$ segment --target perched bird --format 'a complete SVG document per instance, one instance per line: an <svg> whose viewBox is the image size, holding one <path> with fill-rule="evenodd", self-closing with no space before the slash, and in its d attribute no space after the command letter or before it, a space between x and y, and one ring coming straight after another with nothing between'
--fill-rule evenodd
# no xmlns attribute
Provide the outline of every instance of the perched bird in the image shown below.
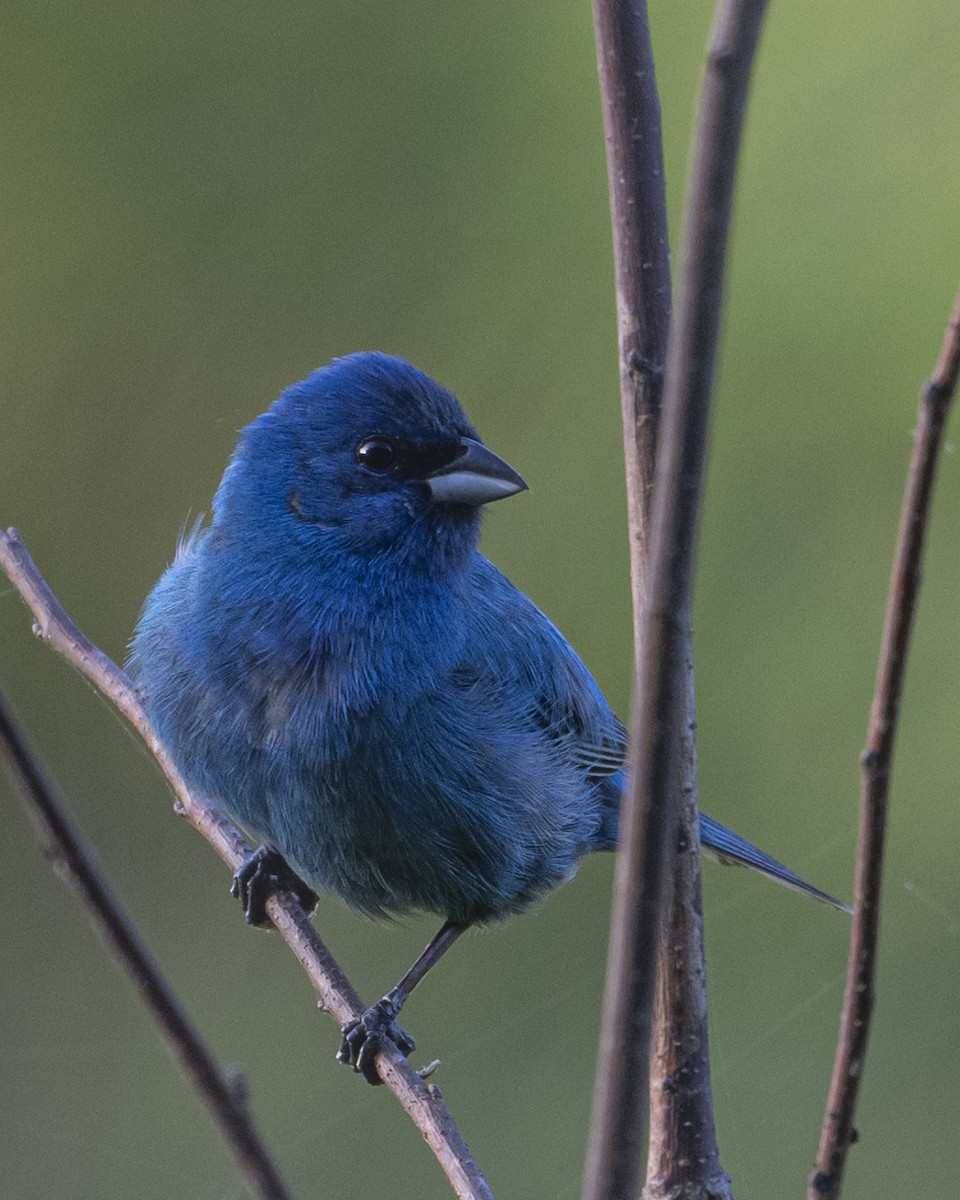
<svg viewBox="0 0 960 1200"><path fill-rule="evenodd" d="M400 983L345 1031L339 1057L378 1083L374 1059L385 1035L408 1051L414 1043L394 1022L411 989L464 929L521 911L570 878L584 853L614 848L627 734L585 666L554 624L477 549L481 507L527 487L515 470L483 445L454 395L402 359L371 351L337 359L290 388L243 432L213 502L212 521L181 539L175 559L145 602L130 657L156 732L185 778L264 845L237 873L235 886L253 923L268 922L263 904L272 889L294 890L312 909L316 891L332 893L365 914L437 913L445 925ZM703 848L829 903L844 907L710 817L700 818Z"/></svg>

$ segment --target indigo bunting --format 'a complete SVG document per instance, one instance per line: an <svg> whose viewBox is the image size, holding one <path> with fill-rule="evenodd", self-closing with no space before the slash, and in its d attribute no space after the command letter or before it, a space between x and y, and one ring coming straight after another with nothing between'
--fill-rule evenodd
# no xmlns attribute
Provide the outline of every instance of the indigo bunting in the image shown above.
<svg viewBox="0 0 960 1200"><path fill-rule="evenodd" d="M233 885L253 923L269 923L263 904L273 889L293 890L312 910L316 888L371 916L426 911L444 918L442 930L396 987L345 1029L339 1058L379 1083L374 1060L385 1036L413 1048L395 1019L412 988L465 928L520 912L572 877L584 853L614 848L627 735L588 670L555 625L477 549L481 506L526 489L521 476L483 444L454 395L402 359L371 351L337 359L291 387L243 432L214 499L211 523L182 537L174 561L147 598L134 638L131 658L157 735L186 779L264 845L240 869ZM843 906L719 823L702 815L700 833L704 849L834 905Z"/></svg>

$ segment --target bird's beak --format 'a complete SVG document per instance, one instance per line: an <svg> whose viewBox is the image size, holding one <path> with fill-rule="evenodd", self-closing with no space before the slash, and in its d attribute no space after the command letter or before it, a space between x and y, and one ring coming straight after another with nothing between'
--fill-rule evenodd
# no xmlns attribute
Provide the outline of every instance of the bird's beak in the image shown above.
<svg viewBox="0 0 960 1200"><path fill-rule="evenodd" d="M520 475L502 459L479 442L469 438L461 438L456 456L448 463L434 471L422 481L429 487L434 500L443 503L462 504L477 507L495 500L507 497L527 489L527 485Z"/></svg>

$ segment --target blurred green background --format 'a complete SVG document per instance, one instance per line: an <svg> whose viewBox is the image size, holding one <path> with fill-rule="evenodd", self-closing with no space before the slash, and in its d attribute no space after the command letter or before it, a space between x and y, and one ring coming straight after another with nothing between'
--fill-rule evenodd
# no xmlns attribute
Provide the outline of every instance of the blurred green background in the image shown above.
<svg viewBox="0 0 960 1200"><path fill-rule="evenodd" d="M402 353L456 390L487 440L528 478L532 492L490 511L485 550L560 623L626 716L630 629L608 210L591 18L587 0L309 4L42 5L13 2L3 7L0 523L17 525L69 612L111 654L121 658L143 597L170 557L184 518L206 508L238 431L287 384L331 356L366 346ZM838 895L850 896L858 775L893 538L919 385L932 367L959 274L958 15L950 0L835 4L773 5L762 46L745 145L699 563L695 614L703 806ZM125 903L222 1060L245 1067L256 1113L298 1197L446 1197L447 1183L396 1104L334 1064L337 1033L281 942L243 927L222 865L172 810L158 772L106 704L31 636L26 610L0 583L0 678ZM242 1197L246 1189L211 1124L71 894L51 873L9 779L3 772L3 931L0 937L0 1193L9 1198ZM941 471L894 784L878 1014L845 1196L956 1196L960 1073L957 729L960 724L960 469L950 446ZM534 915L465 939L409 1007L420 1059L443 1058L438 1081L499 1197L557 1200L578 1197L591 1099L612 862L601 858ZM745 874L707 866L705 879L716 1101L721 1151L740 1200L801 1195L814 1151L834 1044L848 933L844 918ZM653 4L675 255L688 139L709 17L707 4ZM377 926L325 901L317 925L369 1000L398 977L433 929L433 921Z"/></svg>

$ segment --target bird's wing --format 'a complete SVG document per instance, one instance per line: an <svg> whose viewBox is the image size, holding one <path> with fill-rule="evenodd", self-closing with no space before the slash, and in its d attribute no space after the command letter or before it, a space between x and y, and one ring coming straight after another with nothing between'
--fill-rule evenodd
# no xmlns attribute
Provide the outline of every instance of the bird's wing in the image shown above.
<svg viewBox="0 0 960 1200"><path fill-rule="evenodd" d="M598 685L575 650L542 611L486 559L477 554L470 607L473 636L469 641L470 660L485 672L492 672L501 680L500 698L513 720L538 732L566 763L578 768L590 782L607 779L623 769L628 732L609 706Z"/></svg>
<svg viewBox="0 0 960 1200"><path fill-rule="evenodd" d="M605 704L598 706L589 689L571 685L566 679L566 686L542 691L535 697L529 707L530 718L548 740L570 761L579 766L590 779L598 780L618 773L623 768L626 751L627 730Z"/></svg>

